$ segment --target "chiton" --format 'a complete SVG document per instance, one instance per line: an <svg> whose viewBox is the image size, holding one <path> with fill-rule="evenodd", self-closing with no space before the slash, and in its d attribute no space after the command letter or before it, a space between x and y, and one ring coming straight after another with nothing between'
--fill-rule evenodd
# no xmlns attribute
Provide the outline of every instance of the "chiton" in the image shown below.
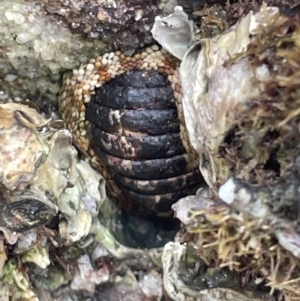
<svg viewBox="0 0 300 301"><path fill-rule="evenodd" d="M169 216L171 205L180 198L194 193L203 181L198 168L198 162L193 155L185 131L180 92L179 77L177 70L177 61L167 53L154 46L139 54L129 57L119 52L109 53L92 60L71 73L65 75L60 98L60 109L62 116L73 135L74 142L80 150L90 158L91 162L103 175L107 183L107 192L123 208L143 216Z"/></svg>

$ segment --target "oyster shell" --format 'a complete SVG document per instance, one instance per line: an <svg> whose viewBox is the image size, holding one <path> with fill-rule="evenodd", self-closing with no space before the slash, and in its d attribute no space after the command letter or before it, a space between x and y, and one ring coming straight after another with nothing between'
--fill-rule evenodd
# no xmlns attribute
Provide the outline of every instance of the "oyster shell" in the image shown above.
<svg viewBox="0 0 300 301"><path fill-rule="evenodd" d="M50 151L50 146L44 141L39 132L43 131L43 127L47 126L47 121L35 111L26 106L22 106L13 103L9 104L0 104L0 129L1 133L0 140L0 179L3 189L10 191L17 190L22 190L33 183L36 175L35 171L46 159Z"/></svg>
<svg viewBox="0 0 300 301"><path fill-rule="evenodd" d="M193 22L189 21L187 14L183 10L182 6L176 6L174 9L174 13L164 17L158 16L155 18L155 22L153 27L151 31L153 38L159 42L166 50L176 57L181 60L192 45L195 38L194 35L194 29Z"/></svg>
<svg viewBox="0 0 300 301"><path fill-rule="evenodd" d="M83 161L77 162L77 151L72 145L72 140L69 131L59 127L29 107L17 104L0 104L0 141L0 228L6 238L1 240L0 277L2 282L0 290L0 295L8 294L13 296L13 300L20 298L24 300L38 300L35 293L31 289L24 273L18 270L15 259L7 255L5 245L10 244L9 251L19 258L19 264L32 263L44 270L48 269L53 251L53 244L57 248L76 242L90 234L93 219L97 216L100 207L106 198L105 183L101 175L92 169L89 164ZM58 230L52 230L44 226L50 223L51 227ZM9 288L15 283L15 289ZM42 295L48 294L47 290Z"/></svg>
<svg viewBox="0 0 300 301"><path fill-rule="evenodd" d="M291 132L297 128L298 105L297 99L299 83L295 80L299 64L298 58L299 48L297 41L299 35L297 27L299 22L279 13L279 8L263 6L255 13L251 12L228 30L222 34L210 39L203 39L195 43L184 55L180 67L180 75L183 92L183 106L186 124L192 146L196 149L200 157L200 169L208 185L216 191L232 175L255 183L267 181L278 173L278 163L281 167L280 172L283 176L289 167L288 159L292 156L296 157L291 149L297 147L297 142L291 144ZM159 42L170 43L163 46L169 49L176 48L177 43L173 46L170 39L164 40L166 34L162 27L155 24L152 33L159 29L156 34ZM180 25L183 21L182 13L180 14ZM187 29L184 34L192 36ZM185 17L185 23L191 22ZM181 41L186 44L186 38ZM163 22L168 22L163 18Z"/></svg>
<svg viewBox="0 0 300 301"><path fill-rule="evenodd" d="M165 289L170 297L174 300L183 301L187 300L192 301L228 301L232 300L251 301L270 301L274 299L267 293L261 293L252 291L245 288L239 292L238 286L234 287L234 274L228 271L225 271L221 269L216 269L209 275L210 272L204 273L201 268L197 263L194 267L186 266L186 263L191 261L191 258L187 259L186 258L188 251L187 247L177 242L170 242L165 245L162 257L164 274L163 280Z"/></svg>
<svg viewBox="0 0 300 301"><path fill-rule="evenodd" d="M52 194L51 187L46 185L39 190L34 184L40 177L37 171L42 167L51 152L51 148L47 140L51 140L53 134L49 127L49 122L35 111L26 106L14 104L0 104L1 124L0 134L1 139L0 156L0 178L1 184L0 189L1 211L0 225L4 228L21 231L44 224L58 213L58 208L53 200L48 196Z"/></svg>
<svg viewBox="0 0 300 301"><path fill-rule="evenodd" d="M205 263L232 269L238 271L240 266L247 267L261 282L265 281L272 288L271 295L277 288L283 293L285 300L298 300L300 295L299 286L299 187L299 126L300 122L299 97L300 93L299 76L300 61L299 34L299 18L296 13L282 14L277 7L268 7L265 3L255 13L251 11L236 24L223 33L212 38L199 40L184 54L180 67L180 75L183 93L182 101L187 129L191 143L199 155L201 172L205 180L214 193L214 197L204 198L197 196L183 199L173 206L184 226L181 233L181 241L188 243ZM164 48L173 50L177 45L178 41L186 44L188 37L177 38L173 48L172 39L163 38L170 35L170 27L165 31L160 25L157 40L162 42ZM178 24L186 23L182 28L187 28L188 19L180 14ZM189 31L185 30L186 35L192 36ZM163 18L158 22L168 21ZM173 253L170 258L175 261ZM176 18L176 11L172 17Z"/></svg>
<svg viewBox="0 0 300 301"><path fill-rule="evenodd" d="M61 222L61 238L74 242L87 235L91 227L92 218L99 209L106 196L104 187L105 183L101 176L96 172L86 162L76 162L77 152L73 146L71 136L68 130L51 127L51 122L43 117L34 110L24 105L12 104L2 104L0 108L1 120L0 175L1 185L0 189L1 211L0 226L9 230L21 231L45 224L58 214L58 210L63 213L64 218ZM90 212L86 207L93 207L94 212ZM87 199L90 204L86 205Z"/></svg>
<svg viewBox="0 0 300 301"><path fill-rule="evenodd" d="M140 267L144 270L160 268L161 249L140 250L126 247L120 244L98 220L99 210L105 200L107 201L104 178L85 161L77 161L77 152L73 146L69 131L59 127L44 118L34 110L22 105L0 105L1 116L8 118L0 121L0 137L6 144L11 140L12 148L2 146L0 156L1 167L0 194L0 228L4 235L0 241L0 296L4 296L4 301L11 295L13 300L21 299L26 300L82 300L81 296L92 296L102 284L115 282L118 277L118 289L126 291L125 295L135 296L136 292L141 294L141 298L149 292L143 293L131 271L129 271L135 282L129 285L119 279L125 269ZM116 294L113 290L105 292L108 296ZM26 274L29 268L32 272L29 279ZM27 160L20 165L19 158ZM101 267L96 262L105 262ZM143 284L143 289L147 290L147 285ZM114 266L110 264L115 259Z"/></svg>
<svg viewBox="0 0 300 301"><path fill-rule="evenodd" d="M106 266L100 269L96 270L94 270L91 264L90 259L88 255L82 255L77 261L79 269L76 272L72 281L71 286L72 289L77 290L83 289L87 291L94 292L95 290L95 285L103 282L107 282L109 279L109 272Z"/></svg>

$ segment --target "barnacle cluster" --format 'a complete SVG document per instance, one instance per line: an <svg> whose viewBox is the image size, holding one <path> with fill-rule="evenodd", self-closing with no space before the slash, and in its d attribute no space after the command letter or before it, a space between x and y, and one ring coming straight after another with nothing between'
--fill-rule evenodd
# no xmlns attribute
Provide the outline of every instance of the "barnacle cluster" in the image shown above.
<svg viewBox="0 0 300 301"><path fill-rule="evenodd" d="M179 7L174 14L166 18L157 18L153 32L155 37L167 49L182 60L180 71L183 96L182 101L187 129L192 146L197 150L200 160L200 170L213 194L209 198L199 195L181 200L173 207L184 226L179 241L187 243L187 251L190 247L206 265L224 267L237 272L247 281L253 280L271 288L271 293L278 289L286 300L298 300L300 296L299 285L299 106L299 27L299 15L291 13L287 15L280 13L278 8L262 5L257 13L251 11L236 24L222 34L212 38L198 41L189 47L186 42L193 32L185 15ZM186 34L182 37L171 29L177 26L183 29ZM188 49L184 54L176 52L180 43ZM200 295L189 291L185 296L192 296L197 300L202 300ZM163 32L164 22L172 24ZM165 252L165 260L170 260Z"/></svg>

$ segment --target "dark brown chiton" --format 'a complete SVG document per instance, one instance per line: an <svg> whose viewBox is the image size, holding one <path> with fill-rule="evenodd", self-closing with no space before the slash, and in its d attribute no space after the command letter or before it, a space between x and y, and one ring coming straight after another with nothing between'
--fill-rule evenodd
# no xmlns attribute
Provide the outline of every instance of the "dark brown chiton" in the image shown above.
<svg viewBox="0 0 300 301"><path fill-rule="evenodd" d="M198 163L186 150L188 143L184 130L182 114L180 89L175 60L155 46L142 53L129 58L120 53L111 53L90 61L90 63L73 72L73 76L65 76L64 83L60 99L60 106L62 115L73 135L75 144L90 158L92 163L103 175L107 181L107 193L114 198L124 208L134 213L146 216L169 216L171 205L180 198L196 192L202 182L202 178L198 168Z"/></svg>

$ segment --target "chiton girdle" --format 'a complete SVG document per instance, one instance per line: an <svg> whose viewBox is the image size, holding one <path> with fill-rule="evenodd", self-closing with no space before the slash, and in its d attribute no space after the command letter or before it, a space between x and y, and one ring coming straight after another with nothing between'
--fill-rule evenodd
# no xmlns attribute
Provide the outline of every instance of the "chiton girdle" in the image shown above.
<svg viewBox="0 0 300 301"><path fill-rule="evenodd" d="M141 53L128 58L119 52L108 54L91 60L89 64L73 72L73 76L66 75L60 99L60 104L62 115L73 135L75 144L91 159L93 165L97 167L106 179L108 194L117 199L118 203L130 210L146 216L165 216L169 214L171 204L179 198L189 194L194 193L202 179L197 167L198 163L185 150L188 144L187 137L184 131L184 122L182 113L180 89L178 74L176 70L177 61L168 54L154 46ZM107 57L111 58L110 62Z"/></svg>

